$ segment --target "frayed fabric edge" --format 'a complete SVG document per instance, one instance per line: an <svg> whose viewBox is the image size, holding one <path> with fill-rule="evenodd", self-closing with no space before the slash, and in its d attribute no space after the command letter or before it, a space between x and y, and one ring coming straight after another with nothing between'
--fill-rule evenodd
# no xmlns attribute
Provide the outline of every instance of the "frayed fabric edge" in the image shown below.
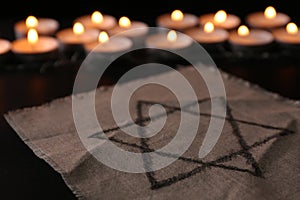
<svg viewBox="0 0 300 200"><path fill-rule="evenodd" d="M25 135L23 131L18 125L14 123L10 116L10 113L6 114L5 113L4 117L6 120L16 132L25 144L32 150L35 155L49 164L53 169L59 173L66 184L70 189L73 193L77 199L82 200L86 199L85 198L82 194L82 192L74 185L68 181L67 173L61 168L60 169L59 165L54 162L51 158L41 151L41 149L33 144Z"/></svg>

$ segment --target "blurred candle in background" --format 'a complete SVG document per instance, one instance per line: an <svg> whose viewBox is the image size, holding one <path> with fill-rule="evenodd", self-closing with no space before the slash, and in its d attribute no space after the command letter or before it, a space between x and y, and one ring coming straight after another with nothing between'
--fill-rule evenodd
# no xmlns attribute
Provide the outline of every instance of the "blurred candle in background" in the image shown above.
<svg viewBox="0 0 300 200"><path fill-rule="evenodd" d="M212 22L207 22L203 27L199 27L188 30L185 33L194 39L201 44L212 43L219 43L224 42L226 41L228 37L228 33L225 29L217 28L216 28Z"/></svg>
<svg viewBox="0 0 300 200"><path fill-rule="evenodd" d="M101 32L97 29L91 29L93 28L85 29L85 28L83 24L79 22L75 22L72 28L67 28L59 31L56 35L56 36L60 42L61 46L61 49L65 56L71 58L84 57L85 55L84 44L93 42L97 41L99 32Z"/></svg>
<svg viewBox="0 0 300 200"><path fill-rule="evenodd" d="M255 12L250 14L246 16L246 22L250 27L255 28L268 29L272 29L282 27L284 26L290 21L290 17L287 15L283 13L277 13L276 9L274 7L270 6L263 11L265 12Z"/></svg>
<svg viewBox="0 0 300 200"><path fill-rule="evenodd" d="M109 33L109 35L121 34L124 36L132 38L143 36L148 33L148 26L146 23L139 21L131 21L128 17L124 16L120 18L118 22L118 26L116 26L112 29L108 31Z"/></svg>
<svg viewBox="0 0 300 200"><path fill-rule="evenodd" d="M110 54L127 50L131 48L132 46L132 42L129 38L125 37L118 36L114 36L110 38L107 32L103 31L101 32L100 32L98 37L98 41L96 42L85 44L85 49L87 53L93 52L94 53L101 53Z"/></svg>
<svg viewBox="0 0 300 200"><path fill-rule="evenodd" d="M117 23L116 18L110 15L102 14L102 13L98 11L94 11L91 15L87 15L79 17L75 19L75 22L81 22L86 28L90 28L94 29L95 28L100 30L104 30L106 31L113 28L113 27L117 25Z"/></svg>
<svg viewBox="0 0 300 200"><path fill-rule="evenodd" d="M262 51L267 50L274 40L273 35L268 31L256 29L249 30L248 26L242 25L237 29L239 30L234 30L230 32L228 40L233 50L244 50L249 51L249 50L254 53L256 51Z"/></svg>
<svg viewBox="0 0 300 200"><path fill-rule="evenodd" d="M160 16L156 19L156 22L157 26L170 29L182 31L183 30L197 26L198 22L198 20L196 16L192 14L188 13L183 13L182 11L178 10L174 10L171 14L167 13Z"/></svg>
<svg viewBox="0 0 300 200"><path fill-rule="evenodd" d="M272 32L276 41L283 50L300 50L300 34L298 28L298 27L295 23L291 22L287 24L286 27L273 30Z"/></svg>
<svg viewBox="0 0 300 200"><path fill-rule="evenodd" d="M175 30L171 30L167 32L158 33L150 35L146 40L146 46L152 48L156 48L169 49L176 50L186 48L192 44L192 39L184 34L179 32L176 32Z"/></svg>
<svg viewBox="0 0 300 200"><path fill-rule="evenodd" d="M25 38L21 38L14 41L12 43L11 49L14 54L21 60L26 61L42 61L56 59L58 55L59 45L59 43L56 38L48 36L39 36L37 30L33 28L28 29L27 37Z"/></svg>
<svg viewBox="0 0 300 200"><path fill-rule="evenodd" d="M72 28L67 28L59 31L56 35L56 36L60 41L61 43L66 44L82 44L97 41L98 33L99 35L99 30L95 29L85 29L85 28L82 23L78 22L75 22Z"/></svg>
<svg viewBox="0 0 300 200"><path fill-rule="evenodd" d="M227 41L228 37L228 31L224 29L220 28L216 28L212 22L208 22L202 27L198 27L187 30L185 33L186 34L195 40L204 47L207 51L211 52L215 52L219 51L224 50L224 43Z"/></svg>
<svg viewBox="0 0 300 200"><path fill-rule="evenodd" d="M187 61L181 57L182 53L190 53L188 52L192 50L193 39L180 31L173 30L167 29L163 29L163 30L153 33L148 36L145 41L145 46L149 48L147 50L150 57L151 62L162 63L172 66L180 64L187 64Z"/></svg>
<svg viewBox="0 0 300 200"><path fill-rule="evenodd" d="M18 38L26 37L26 35L29 29L31 28L35 28L40 35L51 36L53 36L59 28L59 23L57 20L49 18L37 18L34 16L29 16L24 20L18 21L14 26L15 37Z"/></svg>
<svg viewBox="0 0 300 200"><path fill-rule="evenodd" d="M113 36L116 35L117 35L130 38L133 42L133 45L138 48L139 47L142 45L143 45L145 38L148 33L149 29L149 26L145 23L141 21L131 21L128 17L124 16L120 18L118 22L118 25L108 31L109 35Z"/></svg>
<svg viewBox="0 0 300 200"><path fill-rule="evenodd" d="M199 24L202 26L208 22L210 22L214 24L214 26L220 28L229 30L237 28L240 25L241 21L239 17L235 15L231 14L227 14L224 10L219 10L218 12L214 13L205 14L200 16L199 19Z"/></svg>

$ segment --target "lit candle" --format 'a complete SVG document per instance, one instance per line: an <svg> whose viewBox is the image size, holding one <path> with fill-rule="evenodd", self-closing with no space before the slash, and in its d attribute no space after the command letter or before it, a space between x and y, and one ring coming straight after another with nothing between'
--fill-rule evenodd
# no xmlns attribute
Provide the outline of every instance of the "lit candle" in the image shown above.
<svg viewBox="0 0 300 200"><path fill-rule="evenodd" d="M300 34L298 28L298 26L294 23L291 22L287 24L285 28L276 29L272 31L274 37L276 41L282 45L299 46L300 44Z"/></svg>
<svg viewBox="0 0 300 200"><path fill-rule="evenodd" d="M215 27L226 29L228 30L237 28L240 25L241 21L239 17L235 15L231 14L227 14L224 10L220 10L219 12L206 14L199 17L199 24L203 26L208 22L212 22L213 23Z"/></svg>
<svg viewBox="0 0 300 200"><path fill-rule="evenodd" d="M75 20L76 22L80 22L87 28L95 28L101 30L108 30L113 28L113 27L117 25L116 18L110 15L105 15L98 11L94 11L91 15L86 15L79 17L76 19Z"/></svg>
<svg viewBox="0 0 300 200"><path fill-rule="evenodd" d="M132 38L125 37L121 35L115 35L109 38L109 34L105 31L101 31L98 37L98 41L90 43L84 45L85 52L89 61L89 66L88 64L87 69L92 71L99 70L99 66L105 66L110 62L109 68L105 70L105 73L112 77L114 77L119 74L123 74L136 65L137 58L128 51L132 48L133 44ZM127 50L128 54L125 54Z"/></svg>
<svg viewBox="0 0 300 200"><path fill-rule="evenodd" d="M290 20L290 17L287 15L283 13L277 13L277 12L274 7L270 6L266 8L264 12L258 12L252 13L247 16L246 17L246 21L248 25L254 28L271 29L272 29L285 26Z"/></svg>
<svg viewBox="0 0 300 200"><path fill-rule="evenodd" d="M187 53L192 50L193 39L180 31L165 29L167 30L158 31L157 33L153 33L148 36L145 41L145 45L147 54L146 53L147 58L150 62L163 63L175 67L179 64L186 65L189 63L185 59L177 54L181 55Z"/></svg>
<svg viewBox="0 0 300 200"><path fill-rule="evenodd" d="M169 13L164 14L158 17L156 21L157 25L160 27L177 30L183 30L197 26L198 22L198 20L196 16L192 14L188 13L182 13L182 11L178 10L174 10L171 14Z"/></svg>
<svg viewBox="0 0 300 200"><path fill-rule="evenodd" d="M72 45L72 44L76 45L80 45L83 44L97 41L98 33L99 35L99 30L95 29L85 29L85 28L82 23L78 22L75 22L72 28L68 28L60 31L56 34L56 37L64 44L68 44Z"/></svg>
<svg viewBox="0 0 300 200"><path fill-rule="evenodd" d="M169 32L165 33L161 33L153 34L148 37L145 42L147 47L151 48L166 49L178 50L181 49L186 48L192 44L192 39L183 33L177 32L174 30L170 30Z"/></svg>
<svg viewBox="0 0 300 200"><path fill-rule="evenodd" d="M122 36L124 36L132 38L144 36L148 33L148 26L146 23L139 21L131 21L128 17L124 16L120 18L118 22L118 26L116 26L108 31L110 35L122 34Z"/></svg>
<svg viewBox="0 0 300 200"><path fill-rule="evenodd" d="M59 31L56 35L61 44L62 50L67 57L74 58L73 56L76 55L76 57L82 57L83 59L85 53L84 48L84 44L93 42L97 41L98 35L100 31L97 29L91 29L93 28L86 29L83 25L83 24L79 22L75 22L72 28L67 28Z"/></svg>
<svg viewBox="0 0 300 200"><path fill-rule="evenodd" d="M33 28L29 28L27 35L27 38L24 38L18 39L12 42L12 44L11 48L12 52L18 56L22 59L29 61L36 60L44 60L49 59L49 60L53 58L53 56L57 56L59 46L59 42L54 38L49 36L39 36L37 31Z"/></svg>
<svg viewBox="0 0 300 200"><path fill-rule="evenodd" d="M0 61L2 62L7 60L11 51L11 42L5 39L0 39Z"/></svg>
<svg viewBox="0 0 300 200"><path fill-rule="evenodd" d="M236 30L230 32L228 40L232 47L240 50L244 49L245 50L249 49L250 50L258 49L256 50L263 50L268 46L274 41L273 35L269 32L264 30L259 30L255 29L249 30L248 26L243 25L239 27L237 31L234 31Z"/></svg>
<svg viewBox="0 0 300 200"><path fill-rule="evenodd" d="M206 22L203 27L199 28L200 27L190 29L184 32L188 35L195 40L201 44L209 44L222 43L226 41L228 37L228 32L224 29L220 28L216 28L212 22Z"/></svg>
<svg viewBox="0 0 300 200"><path fill-rule="evenodd" d="M33 28L35 28L40 35L51 36L55 34L59 27L59 25L58 21L55 20L50 18L37 18L34 16L29 16L24 20L19 21L14 25L14 29L16 38L20 38L25 37L28 31L28 29Z"/></svg>
<svg viewBox="0 0 300 200"><path fill-rule="evenodd" d="M100 32L98 37L98 41L91 43L85 44L85 49L87 53L91 52L96 53L114 53L124 51L130 49L132 46L132 42L129 38L120 36L112 36L114 37L110 38L106 31L101 31L103 32Z"/></svg>

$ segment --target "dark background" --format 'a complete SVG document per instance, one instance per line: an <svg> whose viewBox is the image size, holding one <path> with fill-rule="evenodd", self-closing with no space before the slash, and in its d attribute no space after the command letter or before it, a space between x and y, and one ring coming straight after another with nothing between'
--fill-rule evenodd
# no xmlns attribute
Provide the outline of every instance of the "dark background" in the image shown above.
<svg viewBox="0 0 300 200"><path fill-rule="evenodd" d="M95 10L99 10L116 16L127 15L136 19L153 18L156 16L165 12L169 12L175 9L180 9L185 12L191 12L198 15L202 14L205 12L213 12L222 9L235 14L242 16L250 12L263 10L266 6L272 5L279 11L288 13L292 16L300 15L297 9L297 1L288 0L280 1L275 1L263 0L259 1L249 0L211 0L207 1L201 0L147 0L140 1L120 0L89 0L67 1L51 0L53 1L39 1L26 0L22 1L16 1L6 2L1 5L1 16L3 17L7 16L12 17L24 17L30 14L41 16L58 17L56 18L67 17L75 17L79 15L89 13Z"/></svg>
<svg viewBox="0 0 300 200"><path fill-rule="evenodd" d="M21 140L3 118L3 114L8 111L25 107L41 105L54 99L71 94L74 80L78 66L66 66L41 73L40 71L16 70L10 71L2 70L3 66L0 63L0 153L1 157L0 164L0 199L74 199L74 195L65 184L60 175L56 172L43 160L37 158L34 154ZM198 16L210 12L215 12L220 9L239 16L243 19L249 13L256 11L263 11L267 6L272 5L280 12L287 13L298 25L300 21L300 13L298 9L298 1L285 0L277 1L251 0L154 0L127 1L107 0L97 0L64 1L60 0L44 1L32 1L28 0L16 1L5 0L1 2L0 11L0 37L14 40L13 27L14 23L31 15L39 17L48 17L56 19L60 22L62 28L72 26L72 21L79 16L92 13L93 11L98 10L105 14L109 14L118 18L125 15L134 20L140 20L146 22L151 26L155 26L155 20L158 15L178 9ZM300 92L298 88L300 84L300 61L281 58L275 60L269 59L261 61L256 60L248 61L238 61L225 59L218 60L218 67L232 74L249 81L271 91L292 99L300 99ZM300 53L295 53L294 58L299 57Z"/></svg>

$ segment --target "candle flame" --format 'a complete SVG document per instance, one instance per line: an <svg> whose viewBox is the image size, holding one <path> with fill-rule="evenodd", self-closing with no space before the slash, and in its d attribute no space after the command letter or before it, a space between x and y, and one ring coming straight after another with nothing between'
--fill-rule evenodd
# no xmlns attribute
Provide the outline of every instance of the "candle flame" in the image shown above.
<svg viewBox="0 0 300 200"><path fill-rule="evenodd" d="M79 22L76 22L73 26L73 32L74 34L79 35L83 34L85 30L83 25Z"/></svg>
<svg viewBox="0 0 300 200"><path fill-rule="evenodd" d="M99 24L103 22L103 16L99 11L95 11L91 16L91 21L94 23Z"/></svg>
<svg viewBox="0 0 300 200"><path fill-rule="evenodd" d="M272 19L275 18L277 13L276 12L275 8L271 6L270 6L266 8L264 12L264 16L268 19Z"/></svg>
<svg viewBox="0 0 300 200"><path fill-rule="evenodd" d="M238 35L241 36L248 36L250 31L249 30L247 26L243 25L239 27L238 30Z"/></svg>
<svg viewBox="0 0 300 200"><path fill-rule="evenodd" d="M131 22L129 18L124 16L120 18L119 21L119 25L120 27L127 28L131 26Z"/></svg>
<svg viewBox="0 0 300 200"><path fill-rule="evenodd" d="M209 33L213 32L214 30L214 26L212 22L207 22L206 24L205 22L204 28L204 32Z"/></svg>
<svg viewBox="0 0 300 200"><path fill-rule="evenodd" d="M183 19L184 15L180 10L174 10L171 14L171 19L174 21L181 21Z"/></svg>
<svg viewBox="0 0 300 200"><path fill-rule="evenodd" d="M109 38L108 34L106 33L108 32L102 31L99 33L98 40L100 43L104 43L108 42Z"/></svg>
<svg viewBox="0 0 300 200"><path fill-rule="evenodd" d="M26 27L29 28L33 28L37 27L38 23L38 19L36 17L32 16L28 16L25 23L26 23Z"/></svg>
<svg viewBox="0 0 300 200"><path fill-rule="evenodd" d="M290 34L297 34L298 32L298 28L296 24L294 23L288 23L286 27L286 31Z"/></svg>
<svg viewBox="0 0 300 200"><path fill-rule="evenodd" d="M221 10L217 12L214 16L214 21L218 23L222 23L226 21L227 17L227 13L223 10Z"/></svg>
<svg viewBox="0 0 300 200"><path fill-rule="evenodd" d="M37 43L38 39L38 34L36 30L32 28L31 27L28 31L27 36L27 40L30 44L34 44Z"/></svg>
<svg viewBox="0 0 300 200"><path fill-rule="evenodd" d="M167 36L167 40L170 42L175 42L177 39L177 34L175 30L172 30L168 32Z"/></svg>

